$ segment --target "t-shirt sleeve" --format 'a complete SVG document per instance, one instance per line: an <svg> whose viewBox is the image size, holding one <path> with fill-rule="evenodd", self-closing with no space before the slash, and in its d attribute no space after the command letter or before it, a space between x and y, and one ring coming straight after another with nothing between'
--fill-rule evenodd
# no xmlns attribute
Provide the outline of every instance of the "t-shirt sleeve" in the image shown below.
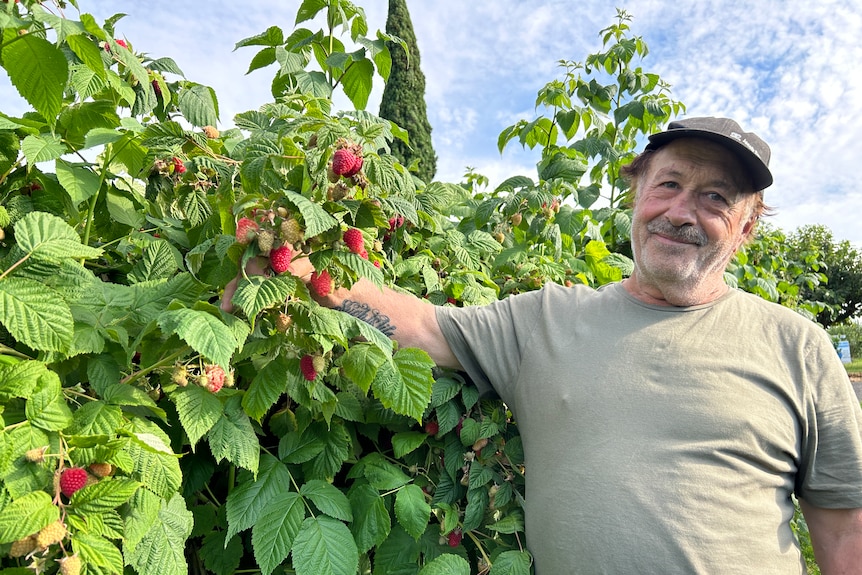
<svg viewBox="0 0 862 575"><path fill-rule="evenodd" d="M812 505L825 508L862 508L862 410L853 390L848 377L830 342L825 341L814 347L808 358L808 374L811 384L807 390L807 429L803 436L802 459L797 485L797 495Z"/></svg>
<svg viewBox="0 0 862 575"><path fill-rule="evenodd" d="M450 347L466 372L476 384L482 394L487 394L494 391L506 402L518 376L524 351L530 337L538 322L542 307L541 290L512 296L488 305L459 308L439 306L436 312L439 325Z"/></svg>

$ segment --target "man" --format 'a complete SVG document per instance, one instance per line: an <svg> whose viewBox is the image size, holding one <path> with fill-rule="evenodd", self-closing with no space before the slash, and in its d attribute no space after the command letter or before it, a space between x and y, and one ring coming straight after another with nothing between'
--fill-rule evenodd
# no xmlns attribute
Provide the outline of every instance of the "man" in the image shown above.
<svg viewBox="0 0 862 575"><path fill-rule="evenodd" d="M632 240L635 268L630 278L601 288L549 286L484 306L461 308L438 307L360 280L350 290L340 289L320 303L333 307L357 300L388 317L399 345L424 348L440 366L465 370L484 391L494 390L512 410L519 425L527 459L526 532L538 575L581 573L804 573L804 564L790 526L796 495L806 517L823 574L862 574L862 411L826 332L791 310L727 287L723 279L724 267L752 233L764 206L762 190L772 184L767 144L729 119L693 118L671 123L667 131L651 136L645 152L626 168L634 193Z"/></svg>

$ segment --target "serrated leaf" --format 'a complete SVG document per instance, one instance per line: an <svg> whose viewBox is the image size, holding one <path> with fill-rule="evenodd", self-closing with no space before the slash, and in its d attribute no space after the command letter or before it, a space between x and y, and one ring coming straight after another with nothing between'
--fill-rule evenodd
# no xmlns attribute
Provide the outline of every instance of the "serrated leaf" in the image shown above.
<svg viewBox="0 0 862 575"><path fill-rule="evenodd" d="M305 237L310 238L316 236L325 231L337 225L338 221L332 216L321 206L302 195L291 191L284 191L285 197L288 201L295 205L302 215L305 228Z"/></svg>
<svg viewBox="0 0 862 575"><path fill-rule="evenodd" d="M300 489L300 494L305 497L311 500L320 511L331 517L345 521L352 521L353 517L350 503L346 495L333 485L325 481L317 479L312 479L303 484Z"/></svg>
<svg viewBox="0 0 862 575"><path fill-rule="evenodd" d="M378 490L385 491L396 489L410 482L410 478L397 466L384 459L380 454L372 453L365 457L357 464L361 472L371 485Z"/></svg>
<svg viewBox="0 0 862 575"><path fill-rule="evenodd" d="M225 506L228 525L228 538L255 525L259 519L267 510L270 502L281 493L289 492L291 485L291 477L286 466L273 456L263 453L260 459L260 469L256 480L241 483L228 495Z"/></svg>
<svg viewBox="0 0 862 575"><path fill-rule="evenodd" d="M84 513L102 513L114 509L127 502L141 485L138 481L122 477L105 478L98 482L84 487L73 495L71 502L75 509Z"/></svg>
<svg viewBox="0 0 862 575"><path fill-rule="evenodd" d="M129 501L124 518L124 552L131 554L137 544L149 531L152 526L157 520L162 499L147 489L138 489Z"/></svg>
<svg viewBox="0 0 862 575"><path fill-rule="evenodd" d="M0 366L0 401L5 401L13 397L19 397L24 398L29 397L41 377L48 373L47 365L39 361L32 360L28 360L11 365Z"/></svg>
<svg viewBox="0 0 862 575"><path fill-rule="evenodd" d="M292 548L294 565L297 575L355 575L359 562L359 553L356 543L347 527L339 521L325 516L309 517L304 520Z"/></svg>
<svg viewBox="0 0 862 575"><path fill-rule="evenodd" d="M143 538L127 556L127 562L140 573L157 573L161 575L188 575L188 565L184 556L185 543L193 528L193 516L186 508L184 498L178 494L171 498L169 502L163 502L158 513L158 519Z"/></svg>
<svg viewBox="0 0 862 575"><path fill-rule="evenodd" d="M446 553L439 556L427 564L420 570L418 575L470 575L470 565L466 560L459 556L450 553Z"/></svg>
<svg viewBox="0 0 862 575"><path fill-rule="evenodd" d="M248 415L259 422L285 391L287 383L287 374L288 364L282 356L278 356L258 370L242 400L243 408Z"/></svg>
<svg viewBox="0 0 862 575"><path fill-rule="evenodd" d="M245 552L241 538L233 537L226 541L226 533L222 531L209 531L204 537L200 549L200 555L207 570L211 571L217 575L233 575L238 569Z"/></svg>
<svg viewBox="0 0 862 575"><path fill-rule="evenodd" d="M59 136L51 135L28 135L21 143L21 149L27 159L29 164L34 164L56 160L66 153L66 146Z"/></svg>
<svg viewBox="0 0 862 575"><path fill-rule="evenodd" d="M50 431L62 430L72 422L72 413L65 401L61 389L61 381L55 372L50 371L40 377L35 390L26 403L25 412L27 418L33 426Z"/></svg>
<svg viewBox="0 0 862 575"><path fill-rule="evenodd" d="M502 553L495 559L491 569L488 575L530 575L532 562L532 557L528 551L509 550Z"/></svg>
<svg viewBox="0 0 862 575"><path fill-rule="evenodd" d="M70 308L56 291L40 282L26 278L8 277L0 282L0 321L16 340L36 350L62 352L68 349L73 339L74 322Z"/></svg>
<svg viewBox="0 0 862 575"><path fill-rule="evenodd" d="M377 347L369 344L360 343L351 346L343 355L341 359L341 366L346 377L353 381L364 393L368 392L380 366L387 361L388 356Z"/></svg>
<svg viewBox="0 0 862 575"><path fill-rule="evenodd" d="M0 544L13 542L36 532L59 519L59 508L53 504L50 496L45 491L33 491L22 496L8 504L0 512Z"/></svg>
<svg viewBox="0 0 862 575"><path fill-rule="evenodd" d="M43 212L31 212L19 220L14 226L16 238L19 247L26 252L31 253L33 257L49 261L54 261L61 258L97 258L102 254L102 250L83 245L80 238L73 228L57 216Z"/></svg>
<svg viewBox="0 0 862 575"><path fill-rule="evenodd" d="M414 348L405 348L398 351L394 356L392 362L384 363L378 371L372 386L375 395L384 406L400 414L408 416L420 421L425 410L430 401L433 382L432 370L435 364L425 351Z"/></svg>
<svg viewBox="0 0 862 575"><path fill-rule="evenodd" d="M256 276L251 277L246 281L242 281L234 294L231 301L242 309L249 318L253 318L262 310L271 306L284 303L286 297L296 289L296 280L284 275L270 277Z"/></svg>
<svg viewBox="0 0 862 575"><path fill-rule="evenodd" d="M431 508L422 489L416 485L411 484L403 487L397 492L395 503L395 514L399 524L417 541L424 533L430 519Z"/></svg>
<svg viewBox="0 0 862 575"><path fill-rule="evenodd" d="M489 497L488 490L484 488L469 489L467 495L467 505L464 512L463 527L463 531L471 531L481 527L489 504Z"/></svg>
<svg viewBox="0 0 862 575"><path fill-rule="evenodd" d="M270 501L265 512L254 525L252 531L252 543L255 559L264 575L269 575L288 555L306 516L306 511L301 497L296 492L282 492Z"/></svg>
<svg viewBox="0 0 862 575"><path fill-rule="evenodd" d="M226 325L209 313L198 310L184 308L173 310L168 310L161 313L158 318L158 324L166 334L175 333L194 349L227 371L230 369L230 357L239 345L231 330Z"/></svg>
<svg viewBox="0 0 862 575"><path fill-rule="evenodd" d="M63 52L51 43L35 34L27 34L15 38L15 42L10 42L3 48L3 65L6 69L11 81L23 98L29 102L44 118L53 123L61 110L63 95L68 77L68 64Z"/></svg>
<svg viewBox="0 0 862 575"><path fill-rule="evenodd" d="M57 159L55 165L55 169L59 182L69 195L76 206L96 194L99 190L101 181L99 176L84 164L75 164L61 159Z"/></svg>
<svg viewBox="0 0 862 575"><path fill-rule="evenodd" d="M258 440L248 416L243 412L240 404L241 400L239 396L233 396L227 401L223 415L210 430L207 435L213 457L218 461L225 459L256 474L258 470L260 450L260 446Z"/></svg>
<svg viewBox="0 0 862 575"><path fill-rule="evenodd" d="M224 408L222 402L211 392L197 385L179 388L170 394L170 398L175 403L180 422L186 432L193 452L198 441L212 428L222 415Z"/></svg>
<svg viewBox="0 0 862 575"><path fill-rule="evenodd" d="M177 457L170 450L167 446L159 446L158 438L144 434L137 434L126 448L134 466L131 475L152 491L165 499L169 499L180 487L182 480L182 474Z"/></svg>
<svg viewBox="0 0 862 575"><path fill-rule="evenodd" d="M107 573L122 573L124 564L122 554L115 544L103 537L79 531L71 537L73 550L80 557L83 564L88 566L88 571L99 572L95 567L103 567Z"/></svg>
<svg viewBox="0 0 862 575"><path fill-rule="evenodd" d="M215 126L218 121L218 105L215 93L211 88L198 84L191 83L185 89L181 90L178 96L178 106L184 117L187 120L194 126L203 127L208 125Z"/></svg>
<svg viewBox="0 0 862 575"><path fill-rule="evenodd" d="M390 534L384 542L377 546L374 552L374 570L391 575L416 575L418 571L421 548L420 543L416 541L401 526L397 525L391 530Z"/></svg>
<svg viewBox="0 0 862 575"><path fill-rule="evenodd" d="M316 432L316 426L310 426L301 433L296 431L290 432L283 436L279 442L278 451L279 458L285 462L293 464L306 462L318 456L324 449L326 444L322 437Z"/></svg>
<svg viewBox="0 0 862 575"><path fill-rule="evenodd" d="M404 432L399 432L394 434L391 439L393 448L393 453L396 458L402 458L407 454L415 450L423 444L429 436L426 433L417 431L408 431Z"/></svg>

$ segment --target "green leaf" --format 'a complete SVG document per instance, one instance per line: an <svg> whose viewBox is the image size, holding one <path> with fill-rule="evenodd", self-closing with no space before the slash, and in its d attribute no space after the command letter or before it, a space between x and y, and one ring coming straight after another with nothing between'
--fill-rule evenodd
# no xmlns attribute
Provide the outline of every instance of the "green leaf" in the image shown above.
<svg viewBox="0 0 862 575"><path fill-rule="evenodd" d="M412 480L399 467L391 463L385 459L378 453L371 453L360 460L357 464L357 468L373 487L382 491L386 491L398 488L409 483Z"/></svg>
<svg viewBox="0 0 862 575"><path fill-rule="evenodd" d="M209 531L204 537L200 549L200 555L207 570L211 571L217 575L232 575L237 572L245 552L242 541L239 537L232 537L226 541L226 533L222 531Z"/></svg>
<svg viewBox="0 0 862 575"><path fill-rule="evenodd" d="M56 135L44 134L46 135L32 135L25 137L21 144L21 148L29 164L33 164L55 160L63 155L66 151L66 146L62 141L60 137Z"/></svg>
<svg viewBox="0 0 862 575"><path fill-rule="evenodd" d="M495 559L491 569L488 575L530 575L530 570L532 563L532 557L528 551L509 550L502 553Z"/></svg>
<svg viewBox="0 0 862 575"><path fill-rule="evenodd" d="M67 37L67 43L71 49L87 67L102 79L106 78L106 70L104 62L102 58L102 51L94 43L91 39L84 35L80 34Z"/></svg>
<svg viewBox="0 0 862 575"><path fill-rule="evenodd" d="M258 440L248 416L243 412L240 404L241 400L239 396L233 396L226 403L224 413L208 433L208 438L212 454L217 462L225 459L256 474L258 469L260 450L260 446Z"/></svg>
<svg viewBox="0 0 862 575"><path fill-rule="evenodd" d="M43 212L34 211L21 218L14 226L16 238L19 247L30 254L35 258L51 262L61 258L97 258L102 254L102 250L83 245L76 231L59 217Z"/></svg>
<svg viewBox="0 0 862 575"><path fill-rule="evenodd" d="M97 567L105 567L104 572L112 573L123 573L123 556L119 549L109 540L94 534L78 531L72 539L72 548L81 558L81 562L88 567L88 572L97 573L103 572Z"/></svg>
<svg viewBox="0 0 862 575"><path fill-rule="evenodd" d="M311 500L320 511L336 519L347 521L352 521L353 516L349 500L338 488L325 481L317 479L312 479L303 484L300 489L300 494L305 497Z"/></svg>
<svg viewBox="0 0 862 575"><path fill-rule="evenodd" d="M83 564L88 566L88 572L98 573L102 571L96 567L103 567L106 573L122 573L124 564L122 554L115 544L103 537L85 532L78 531L72 537L72 544L74 552L80 556Z"/></svg>
<svg viewBox="0 0 862 575"><path fill-rule="evenodd" d="M127 555L127 562L140 573L157 573L161 575L188 575L189 569L184 556L185 543L193 528L193 515L186 508L184 498L178 494L171 498L169 502L162 502L158 515L158 519L143 538L135 547L133 552Z"/></svg>
<svg viewBox="0 0 862 575"><path fill-rule="evenodd" d="M360 551L364 553L374 546L383 542L387 537L391 529L391 519L384 500L373 486L366 484L359 484L351 489L348 496L352 507L354 520L350 526L350 530Z"/></svg>
<svg viewBox="0 0 862 575"><path fill-rule="evenodd" d="M382 364L372 385L375 395L385 407L389 408L397 413L408 416L420 421L425 409L430 401L433 382L432 370L435 364L425 351L415 348L405 348L398 351L393 358L393 362Z"/></svg>
<svg viewBox="0 0 862 575"><path fill-rule="evenodd" d="M374 571L391 575L414 575L418 573L421 548L420 543L416 541L402 528L396 525L391 531L387 539L374 550Z"/></svg>
<svg viewBox="0 0 862 575"><path fill-rule="evenodd" d="M279 355L258 370L242 400L243 408L248 415L259 422L285 391L287 383L287 373L288 365L283 356Z"/></svg>
<svg viewBox="0 0 862 575"><path fill-rule="evenodd" d="M183 308L165 311L158 316L158 324L166 334L175 333L199 353L222 367L226 371L230 369L230 357L239 345L231 330L226 325L209 313L204 311Z"/></svg>
<svg viewBox="0 0 862 575"><path fill-rule="evenodd" d="M281 275L268 278L261 276L253 276L241 282L232 299L232 303L239 306L249 318L253 318L262 310L271 306L284 303L286 297L296 289L296 281L287 275Z"/></svg>
<svg viewBox="0 0 862 575"><path fill-rule="evenodd" d="M292 550L293 554L293 562L297 575L355 575L359 562L359 554L356 543L347 527L339 521L325 516L309 517L304 520L299 533L295 539Z"/></svg>
<svg viewBox="0 0 862 575"><path fill-rule="evenodd" d="M224 410L222 402L211 392L197 385L191 385L186 387L180 387L170 394L170 398L175 403L180 422L186 432L193 452L198 441L212 428L222 415Z"/></svg>
<svg viewBox="0 0 862 575"><path fill-rule="evenodd" d="M351 63L342 77L342 83L345 93L357 110L364 110L368 102L369 97L372 90L372 83L374 71L374 66L370 60L363 58L364 59Z"/></svg>
<svg viewBox="0 0 862 575"><path fill-rule="evenodd" d="M418 575L470 575L470 565L466 560L459 556L450 553L446 553L439 556L432 561L428 563L420 570Z"/></svg>
<svg viewBox="0 0 862 575"><path fill-rule="evenodd" d="M16 38L3 48L3 65L7 70L10 80L24 99L28 101L43 117L53 124L60 111L68 77L68 63L61 50L36 34L25 34Z"/></svg>
<svg viewBox="0 0 862 575"><path fill-rule="evenodd" d="M181 486L182 474L177 457L161 439L153 435L144 433L139 433L133 436L126 449L133 462L133 471L131 475L152 491L164 499L170 499Z"/></svg>
<svg viewBox="0 0 862 575"><path fill-rule="evenodd" d="M40 378L48 373L48 368L44 363L32 360L28 360L11 365L7 365L0 367L0 401L4 402L13 397L28 398L35 388Z"/></svg>
<svg viewBox="0 0 862 575"><path fill-rule="evenodd" d="M74 321L69 306L56 291L40 282L26 278L8 277L0 282L0 321L16 340L36 350L62 352L68 349L73 339Z"/></svg>
<svg viewBox="0 0 862 575"><path fill-rule="evenodd" d="M98 174L89 169L86 164L76 164L58 159L56 164L57 178L63 187L72 199L72 203L76 205L91 198L99 192L99 188L101 181Z"/></svg>
<svg viewBox="0 0 862 575"><path fill-rule="evenodd" d="M305 429L302 433L295 431L290 432L283 436L279 442L278 451L278 457L286 463L294 464L307 462L316 457L323 451L326 446L325 442L318 430L317 426L312 425Z"/></svg>
<svg viewBox="0 0 862 575"><path fill-rule="evenodd" d="M252 531L252 543L255 559L264 575L269 575L288 555L306 516L306 511L301 497L296 492L282 492L269 502L265 511L254 525Z"/></svg>
<svg viewBox="0 0 862 575"><path fill-rule="evenodd" d="M59 508L53 504L50 496L45 491L33 491L16 499L4 507L0 513L0 544L14 542L38 531L59 519Z"/></svg>
<svg viewBox="0 0 862 575"><path fill-rule="evenodd" d="M376 346L364 343L359 343L351 346L343 355L341 359L341 366L346 377L353 381L363 392L367 393L377 373L378 368L387 361L388 356Z"/></svg>
<svg viewBox="0 0 862 575"><path fill-rule="evenodd" d="M138 481L122 477L107 478L106 477L96 483L86 486L73 495L71 502L75 509L84 513L102 513L114 509L127 502L141 485Z"/></svg>
<svg viewBox="0 0 862 575"><path fill-rule="evenodd" d="M402 458L407 454L415 450L423 444L429 436L426 433L417 431L397 432L392 437L393 452L396 458Z"/></svg>
<svg viewBox="0 0 862 575"><path fill-rule="evenodd" d="M423 490L414 483L403 487L397 492L395 503L395 514L400 525L417 541L424 533L430 519L431 507L427 501Z"/></svg>
<svg viewBox="0 0 862 575"><path fill-rule="evenodd" d="M228 495L225 506L228 525L228 538L255 525L269 507L271 501L275 499L279 494L288 492L291 487L291 481L290 474L286 466L273 456L263 453L260 460L260 469L256 480L242 482Z"/></svg>
<svg viewBox="0 0 862 575"><path fill-rule="evenodd" d="M35 391L27 401L25 411L27 419L35 426L48 431L56 431L64 429L73 421L72 413L66 403L61 390L61 383L57 374L51 371L40 377Z"/></svg>
<svg viewBox="0 0 862 575"><path fill-rule="evenodd" d="M337 225L338 221L332 216L321 206L302 195L291 191L284 191L285 197L288 201L295 205L302 215L305 227L305 237L310 238L316 236L325 231Z"/></svg>
<svg viewBox="0 0 862 575"><path fill-rule="evenodd" d="M218 121L218 105L215 93L211 88L198 84L190 84L188 87L180 91L178 98L178 106L184 117L187 120L194 126L203 127L208 125L215 126Z"/></svg>

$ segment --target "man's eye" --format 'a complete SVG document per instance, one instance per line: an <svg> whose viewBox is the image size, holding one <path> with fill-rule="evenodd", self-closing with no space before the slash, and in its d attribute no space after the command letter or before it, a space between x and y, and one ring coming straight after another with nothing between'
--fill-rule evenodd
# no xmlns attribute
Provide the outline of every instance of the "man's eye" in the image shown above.
<svg viewBox="0 0 862 575"><path fill-rule="evenodd" d="M714 193L708 193L707 196L710 201L718 203L727 204L727 200L722 194L713 192Z"/></svg>
<svg viewBox="0 0 862 575"><path fill-rule="evenodd" d="M661 184L662 187L675 188L679 187L677 182L673 181L666 181Z"/></svg>

